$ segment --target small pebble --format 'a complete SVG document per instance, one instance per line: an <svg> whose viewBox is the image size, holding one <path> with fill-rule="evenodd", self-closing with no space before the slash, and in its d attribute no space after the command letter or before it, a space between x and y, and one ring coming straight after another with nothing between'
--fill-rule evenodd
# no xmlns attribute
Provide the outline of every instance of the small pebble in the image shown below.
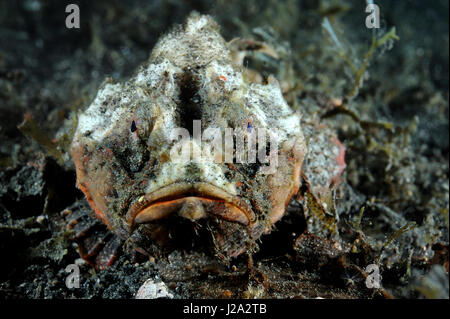
<svg viewBox="0 0 450 319"><path fill-rule="evenodd" d="M172 299L174 296L169 291L165 283L161 281L161 282L154 283L153 279L149 279L144 282L144 283L139 289L137 293L135 298L138 299L150 299L167 298Z"/></svg>
<svg viewBox="0 0 450 319"><path fill-rule="evenodd" d="M86 261L84 260L85 259L79 258L75 260L75 264L79 266L85 265L86 263Z"/></svg>
<svg viewBox="0 0 450 319"><path fill-rule="evenodd" d="M45 221L46 217L47 216L41 215L40 215L36 218L36 222L40 224L41 224Z"/></svg>

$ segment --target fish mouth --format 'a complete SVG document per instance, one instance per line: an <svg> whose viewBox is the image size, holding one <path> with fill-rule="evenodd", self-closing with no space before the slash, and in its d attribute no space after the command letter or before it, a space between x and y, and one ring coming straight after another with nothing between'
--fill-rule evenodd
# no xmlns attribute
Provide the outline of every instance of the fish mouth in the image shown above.
<svg viewBox="0 0 450 319"><path fill-rule="evenodd" d="M192 220L196 220L214 215L229 221L240 223L244 225L253 225L255 218L255 214L249 205L238 196L230 194L224 190L211 184L203 182L194 183L180 182L168 185L140 197L131 206L126 215L126 220L130 229L136 224L147 223L161 219L177 213L183 217Z"/></svg>

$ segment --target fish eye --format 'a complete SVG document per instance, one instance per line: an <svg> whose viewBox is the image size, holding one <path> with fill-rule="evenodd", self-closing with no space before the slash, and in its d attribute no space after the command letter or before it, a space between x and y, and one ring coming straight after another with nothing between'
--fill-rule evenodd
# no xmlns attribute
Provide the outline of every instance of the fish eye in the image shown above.
<svg viewBox="0 0 450 319"><path fill-rule="evenodd" d="M137 123L133 120L131 124L131 128L130 129L133 134L137 129L136 124Z"/></svg>

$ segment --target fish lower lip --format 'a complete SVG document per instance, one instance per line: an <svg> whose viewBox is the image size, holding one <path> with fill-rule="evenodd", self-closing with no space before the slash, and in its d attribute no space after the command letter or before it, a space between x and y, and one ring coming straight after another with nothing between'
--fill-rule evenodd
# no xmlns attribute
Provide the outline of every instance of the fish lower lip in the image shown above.
<svg viewBox="0 0 450 319"><path fill-rule="evenodd" d="M177 211L179 215L192 220L203 218L210 214L220 217L226 220L237 222L247 225L252 224L255 216L252 210L240 197L232 195L212 184L200 182L194 184L181 182L171 184L139 198L130 208L126 216L127 223L131 227L136 223L144 223L160 219L168 216Z"/></svg>

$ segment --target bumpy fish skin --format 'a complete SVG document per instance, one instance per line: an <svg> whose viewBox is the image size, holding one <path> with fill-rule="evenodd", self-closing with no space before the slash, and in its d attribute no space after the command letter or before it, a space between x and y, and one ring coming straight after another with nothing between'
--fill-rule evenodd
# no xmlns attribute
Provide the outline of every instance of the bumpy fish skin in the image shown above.
<svg viewBox="0 0 450 319"><path fill-rule="evenodd" d="M149 59L129 81L115 84L110 80L105 81L91 105L79 116L77 129L72 144L71 153L76 166L77 184L86 196L97 217L122 239L127 240L145 250L144 238L152 238L159 221L168 215L178 214L195 222L207 220L217 255L225 259L238 255L248 249L265 232L269 232L274 224L282 217L291 198L299 189L301 167L306 151L299 114L291 109L284 100L278 81L270 77L267 84L251 83L243 77L242 66L233 64L230 48L219 32L219 27L210 17L192 14L184 25L165 35L154 48ZM207 127L276 130L278 139L278 162L274 174L262 174L263 165L252 163L216 163L211 157L182 163L175 162L171 157L171 150L174 146L173 130L182 127L192 133L192 120L201 120L202 131ZM190 139L191 147L195 147L195 139Z"/></svg>

